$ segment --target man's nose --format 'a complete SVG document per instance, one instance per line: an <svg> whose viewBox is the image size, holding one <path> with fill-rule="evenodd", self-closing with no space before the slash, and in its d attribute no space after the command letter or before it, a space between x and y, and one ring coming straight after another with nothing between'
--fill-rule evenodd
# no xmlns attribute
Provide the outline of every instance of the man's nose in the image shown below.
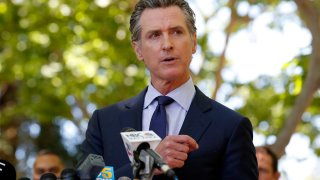
<svg viewBox="0 0 320 180"><path fill-rule="evenodd" d="M163 37L162 49L165 50L170 50L174 47L173 46L172 40L168 34L165 34Z"/></svg>

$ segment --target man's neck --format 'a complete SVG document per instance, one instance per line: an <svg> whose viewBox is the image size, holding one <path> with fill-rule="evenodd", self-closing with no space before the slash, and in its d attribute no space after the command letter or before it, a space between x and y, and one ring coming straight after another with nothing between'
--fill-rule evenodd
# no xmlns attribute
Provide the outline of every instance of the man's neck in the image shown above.
<svg viewBox="0 0 320 180"><path fill-rule="evenodd" d="M155 80L157 81L151 80L151 83L155 89L161 93L162 95L166 95L170 92L179 87L183 84L187 82L188 81L190 77L188 77L181 80L182 79L172 81L162 80Z"/></svg>

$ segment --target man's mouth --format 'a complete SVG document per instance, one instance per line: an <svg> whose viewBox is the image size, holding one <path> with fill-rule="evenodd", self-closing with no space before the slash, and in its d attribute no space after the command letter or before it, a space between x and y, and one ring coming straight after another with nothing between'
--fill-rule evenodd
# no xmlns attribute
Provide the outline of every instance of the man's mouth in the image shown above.
<svg viewBox="0 0 320 180"><path fill-rule="evenodd" d="M163 59L163 61L167 62L175 60L177 58L172 57L168 57L168 58Z"/></svg>

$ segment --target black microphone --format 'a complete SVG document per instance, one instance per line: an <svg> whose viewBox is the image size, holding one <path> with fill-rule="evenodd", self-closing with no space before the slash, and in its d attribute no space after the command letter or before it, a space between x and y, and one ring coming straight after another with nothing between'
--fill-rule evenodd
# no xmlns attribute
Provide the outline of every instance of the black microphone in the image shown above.
<svg viewBox="0 0 320 180"><path fill-rule="evenodd" d="M32 180L30 178L26 177L22 177L18 178L18 180Z"/></svg>
<svg viewBox="0 0 320 180"><path fill-rule="evenodd" d="M16 171L13 165L9 162L5 160L0 160L0 176L2 180L2 178L5 179L16 179Z"/></svg>
<svg viewBox="0 0 320 180"><path fill-rule="evenodd" d="M125 127L120 131L123 132L135 132L136 130L130 127Z"/></svg>
<svg viewBox="0 0 320 180"><path fill-rule="evenodd" d="M128 146L137 147L133 145L139 142L139 144L136 149L137 155L135 158L141 158L140 155L142 151L143 151L153 158L154 160L154 167L158 168L159 169L167 176L173 179L176 177L175 172L163 161L161 156L152 149L151 150L149 142L146 142L145 139L149 138L149 140L151 139L155 139L148 133L145 132L147 131L136 131L135 129L128 127L124 127L121 132L124 133L132 132L133 133L129 133L128 136L134 138L132 139L128 139L125 144L127 143L130 145ZM142 132L141 134L137 135L137 132ZM144 134L147 134L145 137ZM144 160L139 159L142 161Z"/></svg>
<svg viewBox="0 0 320 180"><path fill-rule="evenodd" d="M77 171L71 168L67 168L65 169L61 172L60 179L63 180L80 180L79 175L78 177Z"/></svg>
<svg viewBox="0 0 320 180"><path fill-rule="evenodd" d="M78 166L77 171L80 178L81 179L96 179L97 176L101 171L104 168L105 164L102 156L101 155L93 154L89 154L83 162Z"/></svg>
<svg viewBox="0 0 320 180"><path fill-rule="evenodd" d="M161 156L157 153L154 150L150 149L150 147L149 143L145 142L143 142L138 146L137 151L140 155L141 151L144 151L154 159L154 166L162 171L167 176L173 179L176 177L175 172L163 161Z"/></svg>
<svg viewBox="0 0 320 180"><path fill-rule="evenodd" d="M130 180L132 179L126 176L122 176L117 179L118 180Z"/></svg>
<svg viewBox="0 0 320 180"><path fill-rule="evenodd" d="M57 180L57 179L56 175L50 172L49 173L45 173L41 175L40 180Z"/></svg>

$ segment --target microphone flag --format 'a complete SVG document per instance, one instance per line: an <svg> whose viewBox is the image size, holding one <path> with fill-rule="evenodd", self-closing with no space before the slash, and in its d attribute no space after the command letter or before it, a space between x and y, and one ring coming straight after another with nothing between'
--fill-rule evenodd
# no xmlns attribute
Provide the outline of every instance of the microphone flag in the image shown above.
<svg viewBox="0 0 320 180"><path fill-rule="evenodd" d="M112 166L105 166L99 174L96 179L97 180L115 180L114 174L114 170Z"/></svg>
<svg viewBox="0 0 320 180"><path fill-rule="evenodd" d="M122 139L124 143L126 151L131 162L135 161L134 160L134 152L140 144L144 142L148 142L150 145L150 149L155 149L159 143L160 143L161 139L157 134L152 131L134 131L130 132L121 132Z"/></svg>

